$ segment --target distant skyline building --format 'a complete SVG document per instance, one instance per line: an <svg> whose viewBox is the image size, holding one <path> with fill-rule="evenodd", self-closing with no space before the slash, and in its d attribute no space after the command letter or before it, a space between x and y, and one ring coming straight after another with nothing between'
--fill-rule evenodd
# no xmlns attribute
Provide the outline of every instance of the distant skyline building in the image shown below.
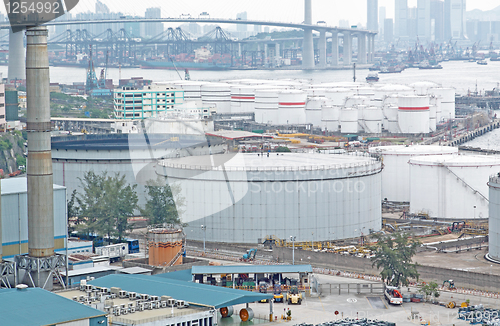
<svg viewBox="0 0 500 326"><path fill-rule="evenodd" d="M367 0L367 29L371 31L378 31L378 0Z"/></svg>
<svg viewBox="0 0 500 326"><path fill-rule="evenodd" d="M417 5L417 35L420 41L430 42L431 38L431 0L418 0Z"/></svg>
<svg viewBox="0 0 500 326"><path fill-rule="evenodd" d="M444 34L444 2L440 0L431 0L431 8L430 12L431 16L431 41L441 42L446 41Z"/></svg>
<svg viewBox="0 0 500 326"><path fill-rule="evenodd" d="M160 22L153 22L151 23L145 23L145 29L144 36L150 38L158 35L163 32L164 28L163 29L163 24ZM145 14L145 18L161 18L161 8L159 7L153 7L151 8L147 8Z"/></svg>
<svg viewBox="0 0 500 326"><path fill-rule="evenodd" d="M388 44L392 42L393 42L393 32L394 28L393 19L385 19L384 22L384 41Z"/></svg>
<svg viewBox="0 0 500 326"><path fill-rule="evenodd" d="M385 38L384 37L384 28L386 16L386 7L382 7L379 7L379 34L381 39Z"/></svg>
<svg viewBox="0 0 500 326"><path fill-rule="evenodd" d="M395 8L394 31L394 36L399 38L404 37L408 37L408 0L395 0Z"/></svg>
<svg viewBox="0 0 500 326"><path fill-rule="evenodd" d="M97 14L101 13L102 14L109 14L110 12L109 8L103 3L101 1L97 0L96 2L95 9L95 13Z"/></svg>
<svg viewBox="0 0 500 326"><path fill-rule="evenodd" d="M236 30L239 32L247 32L248 30L247 24L237 24ZM236 17L237 20L244 20L244 21L248 20L247 17L247 13L246 11L244 12L238 13Z"/></svg>
<svg viewBox="0 0 500 326"><path fill-rule="evenodd" d="M339 19L339 27L342 28L350 28L349 22L350 21L346 20L341 19L340 21Z"/></svg>
<svg viewBox="0 0 500 326"><path fill-rule="evenodd" d="M445 16L448 9L449 13L450 33L451 39L466 39L466 20L465 16L466 12L466 0L445 0Z"/></svg>

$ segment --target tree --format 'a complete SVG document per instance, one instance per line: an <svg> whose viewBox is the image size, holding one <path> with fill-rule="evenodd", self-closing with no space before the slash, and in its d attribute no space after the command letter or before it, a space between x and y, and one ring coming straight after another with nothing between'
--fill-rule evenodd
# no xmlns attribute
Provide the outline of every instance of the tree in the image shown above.
<svg viewBox="0 0 500 326"><path fill-rule="evenodd" d="M408 233L396 233L387 235L375 235L377 242L371 249L375 255L371 259L373 263L372 266L376 266L378 269L382 269L381 274L382 279L388 284L393 286L408 285L410 279L418 279L419 275L417 268L418 264L412 262L412 258L415 254L420 242L416 240L411 240Z"/></svg>
<svg viewBox="0 0 500 326"><path fill-rule="evenodd" d="M112 177L107 175L105 172L100 175L95 174L93 171L88 171L81 180L83 191L76 196L81 216L85 223L85 230L90 233L95 232L100 235L106 235L109 237L116 236L121 240L125 232L131 228L128 222L128 217L133 216L133 212L137 207L138 198L135 189L137 185L132 186L126 183L125 175L116 174Z"/></svg>
<svg viewBox="0 0 500 326"><path fill-rule="evenodd" d="M180 209L184 204L184 198L179 197L180 189L178 185L173 185L165 184L160 178L155 181L151 180L147 182L146 189L148 197L145 207L141 210L141 214L148 219L148 224L153 225L166 223L171 224L177 224L181 223L180 218L182 212Z"/></svg>
<svg viewBox="0 0 500 326"><path fill-rule="evenodd" d="M67 211L68 217L67 215L68 221L68 233L70 233L75 230L75 225L77 225L81 222L78 218L74 221L71 221L74 223L70 223L70 219L80 216L79 215L80 208L76 205L76 199L77 193L76 189L74 189L71 195L70 199L67 204Z"/></svg>
<svg viewBox="0 0 500 326"><path fill-rule="evenodd" d="M438 284L435 282L428 282L430 283L425 283L421 285L418 291L426 296L426 300L428 300L430 296L434 296L432 297L437 298L440 296L439 288L438 290Z"/></svg>

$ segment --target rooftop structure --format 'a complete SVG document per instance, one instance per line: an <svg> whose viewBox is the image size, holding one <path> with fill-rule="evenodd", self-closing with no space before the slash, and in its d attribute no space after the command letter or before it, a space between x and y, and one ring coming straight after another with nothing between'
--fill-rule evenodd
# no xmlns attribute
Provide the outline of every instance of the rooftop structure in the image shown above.
<svg viewBox="0 0 500 326"><path fill-rule="evenodd" d="M28 288L24 289L2 289L0 292L0 308L1 324L4 326L28 326L51 325L60 325L68 323L82 325L96 325L100 324L107 325L107 318L105 313L96 309L86 306L45 290L38 288Z"/></svg>

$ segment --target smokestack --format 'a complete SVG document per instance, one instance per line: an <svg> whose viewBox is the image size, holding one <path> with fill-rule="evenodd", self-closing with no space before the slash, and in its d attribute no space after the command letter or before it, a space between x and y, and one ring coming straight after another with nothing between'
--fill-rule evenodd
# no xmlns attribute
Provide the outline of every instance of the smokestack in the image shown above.
<svg viewBox="0 0 500 326"><path fill-rule="evenodd" d="M25 51L23 43L23 32L21 31L14 33L11 28L9 31L9 49L8 72L8 80L25 80L25 60L24 62L25 55Z"/></svg>
<svg viewBox="0 0 500 326"><path fill-rule="evenodd" d="M50 133L51 127L50 117L49 68L47 45L48 32L46 27L40 26L26 30L27 40L26 71L27 87L27 120L28 142L27 184L28 196L28 256L36 258L50 257L54 255L54 223L53 200L53 182Z"/></svg>

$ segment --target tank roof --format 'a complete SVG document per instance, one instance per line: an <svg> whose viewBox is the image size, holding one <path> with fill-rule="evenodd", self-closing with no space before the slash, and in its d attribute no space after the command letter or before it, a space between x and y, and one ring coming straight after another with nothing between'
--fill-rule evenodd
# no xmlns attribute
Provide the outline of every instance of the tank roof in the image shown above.
<svg viewBox="0 0 500 326"><path fill-rule="evenodd" d="M454 147L444 146L422 145L413 145L409 146L401 145L392 145L388 146L382 146L372 147L369 149L370 153L381 153L384 155L424 155L445 154L449 154L458 153L458 148Z"/></svg>
<svg viewBox="0 0 500 326"><path fill-rule="evenodd" d="M296 153L270 153L268 158L266 152L262 155L255 153L239 153L235 154L225 154L198 156L194 156L163 160L159 164L173 168L192 169L199 169L206 170L224 164L224 168L228 170L240 171L249 170L276 170L283 169L292 171L297 170L316 170L338 168L360 166L374 163L377 161L370 156L361 154L357 155L335 154L328 155L324 154Z"/></svg>
<svg viewBox="0 0 500 326"><path fill-rule="evenodd" d="M439 156L421 156L410 159L409 163L416 165L432 165L455 166L466 167L489 166L500 166L500 157L487 156L483 155L441 155Z"/></svg>

